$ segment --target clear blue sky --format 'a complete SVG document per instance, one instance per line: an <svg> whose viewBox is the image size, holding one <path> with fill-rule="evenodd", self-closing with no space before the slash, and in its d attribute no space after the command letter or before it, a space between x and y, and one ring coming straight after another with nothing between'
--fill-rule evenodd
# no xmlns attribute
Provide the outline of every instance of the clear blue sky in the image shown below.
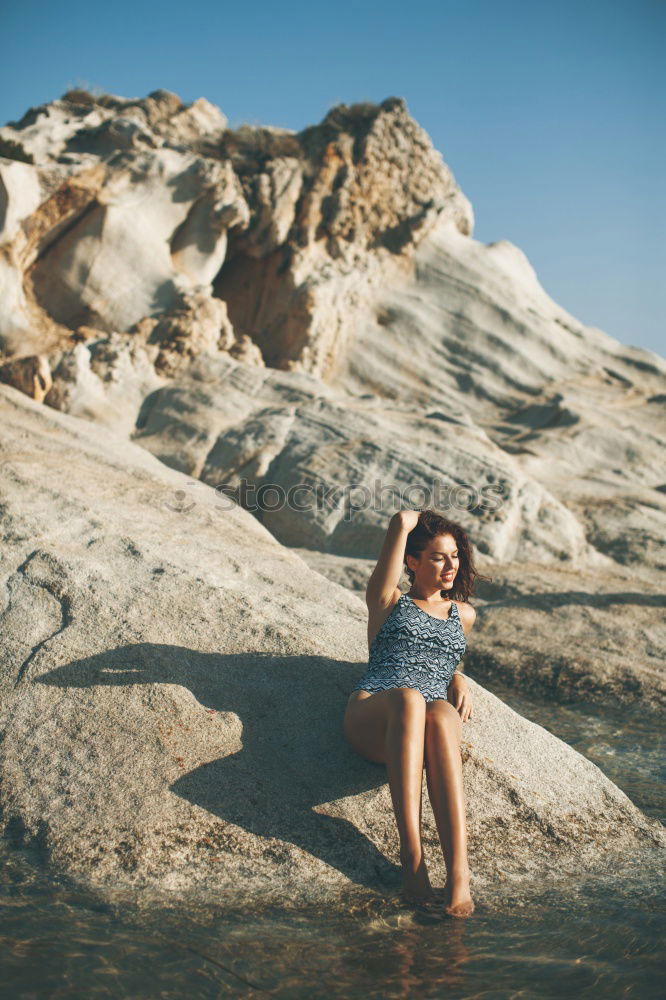
<svg viewBox="0 0 666 1000"><path fill-rule="evenodd" d="M187 103L202 95L223 109L232 127L244 122L300 129L321 120L331 105L400 96L439 149L475 209L475 238L485 242L508 238L526 253L546 291L571 314L624 342L664 353L666 311L664 292L666 220L663 171L666 160L663 44L666 14L665 0L383 0L379 2L243 2L115 0L114 4L25 0L1 6L0 21L4 44L0 74L0 124L20 118L27 108L55 99L74 85L102 89L121 96L144 96L158 87L174 91Z"/></svg>

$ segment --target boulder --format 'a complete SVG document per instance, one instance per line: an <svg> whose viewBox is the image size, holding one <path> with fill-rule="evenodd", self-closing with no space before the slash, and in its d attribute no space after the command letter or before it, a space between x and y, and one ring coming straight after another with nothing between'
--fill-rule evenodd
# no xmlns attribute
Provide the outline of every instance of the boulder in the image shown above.
<svg viewBox="0 0 666 1000"><path fill-rule="evenodd" d="M306 899L361 885L385 892L397 879L398 843L385 768L360 758L343 739L342 718L347 696L367 661L366 608L357 596L311 569L242 508L224 503L212 488L162 464L146 451L106 428L41 405L12 387L0 384L2 503L1 587L0 822L4 835L17 845L33 845L50 867L90 883L219 888L229 901ZM643 848L666 847L663 826L643 814L593 763L470 680L476 714L464 728L462 748L474 891L483 891L500 878L520 881L557 868L569 877ZM424 800L424 840L434 885L445 875L428 800Z"/></svg>

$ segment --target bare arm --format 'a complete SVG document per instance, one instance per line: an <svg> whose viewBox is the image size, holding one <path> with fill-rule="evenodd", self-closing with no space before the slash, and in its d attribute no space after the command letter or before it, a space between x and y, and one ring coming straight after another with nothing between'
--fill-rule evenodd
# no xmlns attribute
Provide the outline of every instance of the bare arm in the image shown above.
<svg viewBox="0 0 666 1000"><path fill-rule="evenodd" d="M373 605L389 606L394 599L395 592L402 572L405 549L408 535L418 521L419 511L405 510L397 513L391 518L376 565L366 587L366 604Z"/></svg>
<svg viewBox="0 0 666 1000"><path fill-rule="evenodd" d="M462 662L452 676L447 695L447 699L458 711L463 722L473 717L473 707L468 685L462 669ZM465 635L469 634L474 624L476 617L476 610L468 602L459 602L459 612Z"/></svg>

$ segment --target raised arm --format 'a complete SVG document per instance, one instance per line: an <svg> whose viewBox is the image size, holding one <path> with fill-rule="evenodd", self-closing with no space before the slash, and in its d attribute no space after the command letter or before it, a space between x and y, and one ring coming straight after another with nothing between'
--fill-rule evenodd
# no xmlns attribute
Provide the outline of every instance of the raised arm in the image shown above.
<svg viewBox="0 0 666 1000"><path fill-rule="evenodd" d="M389 523L378 560L366 588L366 603L370 606L382 606L387 607L395 601L395 594L402 571L407 537L418 521L419 511L411 510L403 510L393 515Z"/></svg>

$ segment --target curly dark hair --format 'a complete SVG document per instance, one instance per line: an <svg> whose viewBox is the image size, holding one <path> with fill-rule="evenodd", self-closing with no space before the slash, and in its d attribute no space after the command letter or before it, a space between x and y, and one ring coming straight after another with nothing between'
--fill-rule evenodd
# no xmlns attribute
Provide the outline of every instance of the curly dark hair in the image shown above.
<svg viewBox="0 0 666 1000"><path fill-rule="evenodd" d="M465 601L475 594L475 583L477 579L485 580L490 582L491 578L481 574L475 569L472 547L464 528L459 524L446 518L432 509L421 510L417 524L408 534L405 552L405 569L411 584L414 584L415 574L407 565L406 557L410 555L418 558L433 537L443 534L451 534L456 541L459 555L459 567L452 587L441 591L442 596Z"/></svg>

